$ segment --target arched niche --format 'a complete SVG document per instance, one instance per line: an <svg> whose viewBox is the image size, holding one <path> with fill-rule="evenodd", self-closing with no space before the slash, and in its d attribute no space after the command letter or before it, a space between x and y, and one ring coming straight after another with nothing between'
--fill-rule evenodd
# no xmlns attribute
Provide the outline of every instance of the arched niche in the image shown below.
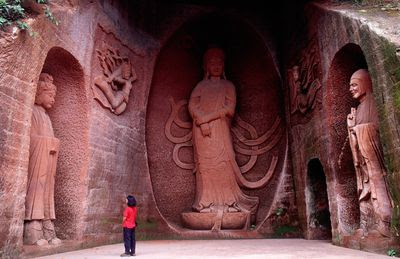
<svg viewBox="0 0 400 259"><path fill-rule="evenodd" d="M60 148L57 166L55 184L55 208L56 216L55 225L57 236L62 239L73 239L77 238L82 228L81 224L83 208L83 197L85 197L84 184L86 177L88 158L88 106L86 98L86 93L84 85L84 75L82 67L76 58L70 53L64 49L59 47L53 47L48 53L42 71L53 76L54 82L57 88L57 92L54 106L48 111L52 124L55 136L60 139Z"/></svg>
<svg viewBox="0 0 400 259"><path fill-rule="evenodd" d="M331 225L329 203L328 195L327 190L327 183L325 173L322 164L318 158L314 158L309 161L307 167L307 185L306 189L307 209L307 223L308 229L307 231L309 239L313 239L324 240L331 239L332 234L331 231Z"/></svg>
<svg viewBox="0 0 400 259"><path fill-rule="evenodd" d="M259 157L256 164L245 176L249 181L256 181L264 176L271 161L272 155L278 156L279 160L273 176L268 185L257 190L243 190L247 194L260 197L260 202L256 220L256 224L260 223L265 219L274 199L285 158L284 154L287 147L281 81L271 54L263 38L248 24L240 19L226 15L209 14L188 22L176 31L169 39L160 51L154 71L147 109L146 128L146 140L150 175L157 207L166 220L173 226L182 227L180 216L182 212L190 211L195 198L195 175L192 171L179 168L173 161L172 154L174 146L165 136L164 129L171 111L169 100L170 96L177 102L184 99L188 100L194 87L203 77L202 63L203 55L207 47L215 45L223 48L226 54L225 69L227 79L233 82L236 88L237 97L236 114L256 128L259 135L267 131L273 124L278 116L281 120L279 126L282 130L283 134L276 146L268 153ZM191 148L182 148L180 154L181 160L185 162L193 162L193 153ZM237 154L236 159L239 165L246 163L250 158ZM185 109L181 109L180 119L191 122L190 117ZM173 125L173 130L181 136L188 132Z"/></svg>
<svg viewBox="0 0 400 259"><path fill-rule="evenodd" d="M348 134L346 120L351 108L356 106L356 102L351 97L349 90L349 84L351 76L356 70L368 67L362 49L357 44L349 43L341 48L335 55L330 67L327 84L327 92L326 103L328 119L328 127L329 131L331 156L333 157L333 174L336 184L334 188L337 198L339 231L347 235L359 227L359 205L356 190L356 176L351 151L347 139Z"/></svg>

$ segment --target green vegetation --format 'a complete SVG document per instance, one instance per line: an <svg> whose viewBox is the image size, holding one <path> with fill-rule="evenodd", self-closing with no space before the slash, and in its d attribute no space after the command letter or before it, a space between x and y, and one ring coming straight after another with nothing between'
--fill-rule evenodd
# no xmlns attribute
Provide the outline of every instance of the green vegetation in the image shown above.
<svg viewBox="0 0 400 259"><path fill-rule="evenodd" d="M150 230L156 230L158 227L158 225L156 221L153 221L149 219L145 220L137 220L137 224L138 228L145 231Z"/></svg>
<svg viewBox="0 0 400 259"><path fill-rule="evenodd" d="M387 255L393 257L395 257L397 253L396 254L396 250L392 249L390 249L387 251Z"/></svg>
<svg viewBox="0 0 400 259"><path fill-rule="evenodd" d="M0 0L0 29L4 29L8 26L15 24L20 30L28 31L31 36L34 36L35 34L31 29L27 23L22 20L27 17L27 11L22 6L22 0ZM39 4L43 5L44 13L45 15L53 24L58 25L59 21L55 18L48 5L48 0L34 0Z"/></svg>
<svg viewBox="0 0 400 259"><path fill-rule="evenodd" d="M384 110L384 118L394 117L386 113L395 113L395 119L385 121L381 131L381 134L384 146L386 146L388 150L385 155L385 163L388 170L388 174L387 176L389 188L394 204L391 225L391 229L394 236L400 242L400 191L399 187L400 181L400 160L392 143L392 138L397 138L398 136L392 133L397 131L396 127L398 118L400 118L400 68L399 51L396 46L385 39L382 39L379 43L379 51L383 57L384 70L387 74L388 79L387 82L387 89L389 90L389 94L392 98L393 103L385 104L390 107ZM397 252L394 249L393 252Z"/></svg>
<svg viewBox="0 0 400 259"><path fill-rule="evenodd" d="M280 207L276 209L275 213L278 217L279 216L283 215L284 212L284 208L280 208Z"/></svg>
<svg viewBox="0 0 400 259"><path fill-rule="evenodd" d="M59 25L59 21L56 19L48 6L46 6L45 9L45 16L54 24L58 26ZM41 0L37 0L39 1Z"/></svg>
<svg viewBox="0 0 400 259"><path fill-rule="evenodd" d="M290 236L295 235L299 232L299 228L295 226L283 225L276 228L275 231L274 235L277 237L286 237L288 235Z"/></svg>
<svg viewBox="0 0 400 259"><path fill-rule="evenodd" d="M21 0L0 0L0 27L2 27L7 26L12 24L12 22L17 21L25 17L25 12L24 8L22 8L21 4Z"/></svg>

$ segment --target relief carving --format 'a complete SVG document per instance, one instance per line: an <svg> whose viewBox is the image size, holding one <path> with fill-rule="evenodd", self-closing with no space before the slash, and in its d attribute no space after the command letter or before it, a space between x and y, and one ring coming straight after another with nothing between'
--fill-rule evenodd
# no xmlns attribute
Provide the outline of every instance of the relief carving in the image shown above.
<svg viewBox="0 0 400 259"><path fill-rule="evenodd" d="M119 115L125 111L129 101L129 97L133 84L137 79L136 73L128 57L122 57L117 50L113 50L112 48L108 48L104 51L96 50L101 67L103 71L103 75L97 76L94 80L92 87L95 99L98 100L103 107L110 109L114 114Z"/></svg>
<svg viewBox="0 0 400 259"><path fill-rule="evenodd" d="M317 44L311 44L310 48L306 48L307 51L303 51L302 56L298 64L294 66L290 69L288 69L288 81L290 89L290 108L291 114L298 112L305 114L310 111L313 110L317 102L317 94L321 87L321 84L318 75L319 58Z"/></svg>
<svg viewBox="0 0 400 259"><path fill-rule="evenodd" d="M258 197L247 196L240 187L252 189L260 188L266 185L273 175L279 158L273 155L269 168L264 177L254 182L249 181L242 175L250 171L256 162L258 156L271 150L277 143L283 134L279 117L277 117L271 129L259 137L255 128L242 120L235 114L236 100L236 93L234 85L224 77L224 54L222 50L217 48L211 48L204 54L204 66L205 78L197 84L191 94L190 101L182 100L176 103L170 97L171 113L165 127L165 135L172 143L176 144L173 151L173 160L181 168L194 171L196 175L196 197L192 207L193 212L182 213L182 218L185 225L193 229L211 229L217 231L223 229L248 229L257 211L259 202ZM194 153L194 164L182 162L179 158L179 150L183 147L193 147ZM181 120L178 115L180 109L187 107L193 122L186 122ZM185 136L177 137L172 134L171 129L173 123L180 128L189 130ZM235 152L251 157L245 165L239 166L235 158ZM243 129L249 133L250 138L246 138L242 133ZM237 143L233 143L231 134L235 135ZM236 126L230 126L233 118Z"/></svg>

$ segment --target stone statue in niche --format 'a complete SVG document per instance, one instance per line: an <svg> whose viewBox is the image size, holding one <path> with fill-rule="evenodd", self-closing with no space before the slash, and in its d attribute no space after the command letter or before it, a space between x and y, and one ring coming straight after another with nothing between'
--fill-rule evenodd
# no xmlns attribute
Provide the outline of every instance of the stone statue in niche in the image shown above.
<svg viewBox="0 0 400 259"><path fill-rule="evenodd" d="M290 94L291 114L298 112L305 114L309 111L313 110L317 102L316 97L318 92L321 87L321 84L317 76L317 67L319 63L317 56L317 51L315 47L311 47L311 51L304 54L304 57L300 61L301 67L297 65L294 66L290 69L288 69L288 78L290 90Z"/></svg>
<svg viewBox="0 0 400 259"><path fill-rule="evenodd" d="M196 195L193 207L193 212L182 212L182 220L187 227L194 229L214 230L229 229L248 229L257 211L259 202L258 197L252 197L245 194L240 187L245 187L251 189L260 188L266 185L271 178L276 167L278 158L273 156L268 171L264 177L254 183L245 179L243 175L253 167L259 155L271 150L277 143L282 135L279 118L276 119L273 127L259 138L256 129L236 116L236 122L240 126L250 132L251 139L245 138L237 127L231 127L231 120L235 117L236 93L234 85L225 78L224 69L225 56L223 50L216 48L212 48L207 50L204 56L204 68L205 74L204 79L197 84L191 94L189 102L183 100L177 103L170 99L172 111L165 128L165 134L170 141L176 144L173 153L173 159L178 166L184 169L193 169L196 173ZM194 164L183 163L179 158L179 148L194 146ZM187 103L189 112L193 120L192 123L180 120L178 114L180 108ZM172 122L181 128L192 129L189 133L181 137L176 137L171 134ZM236 164L235 151L251 157L243 167ZM252 147L247 149L233 143L231 133L235 135L238 141L243 145ZM259 145L268 142L262 149Z"/></svg>
<svg viewBox="0 0 400 259"><path fill-rule="evenodd" d="M377 111L372 93L372 85L370 76L368 71L364 69L359 69L352 75L350 83L350 92L353 98L359 101L358 108L351 108L351 113L347 116L347 121L349 140L356 172L357 182L357 189L360 205L360 229L357 231L362 235L379 235L389 237L390 233L389 225L391 218L391 213L392 205L385 177L386 173L383 157L378 128L378 118Z"/></svg>
<svg viewBox="0 0 400 259"><path fill-rule="evenodd" d="M49 244L60 244L61 240L56 237L56 235L53 222L55 218L54 195L55 176L60 142L54 135L51 121L46 111L52 107L55 101L56 87L53 83L53 77L46 73L42 73L39 79L34 107L33 108L30 137L30 153L28 173L27 193L25 207L24 244L35 244L39 246Z"/></svg>
<svg viewBox="0 0 400 259"><path fill-rule="evenodd" d="M122 57L118 52L109 48L104 52L97 50L97 51L100 64L103 70L103 75L99 76L94 79L94 84L92 87L94 93L94 97L105 107L110 109L114 114L119 115L125 111L129 101L129 97L132 87L133 82L137 80L137 76L128 57Z"/></svg>

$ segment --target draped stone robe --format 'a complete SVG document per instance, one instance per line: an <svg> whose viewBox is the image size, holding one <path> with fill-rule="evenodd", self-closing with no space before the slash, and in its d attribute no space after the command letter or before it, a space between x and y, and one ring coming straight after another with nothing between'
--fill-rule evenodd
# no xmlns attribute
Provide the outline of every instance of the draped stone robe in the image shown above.
<svg viewBox="0 0 400 259"><path fill-rule="evenodd" d="M363 203L371 201L376 220L389 223L391 218L391 203L388 191L385 177L386 171L384 164L384 159L379 135L377 111L373 97L371 93L367 93L365 100L359 104L356 111L355 126L353 127L354 135L350 134L350 142L354 144L350 145L357 148L352 150L354 159L359 162L359 167L357 178L357 185L360 203L361 217L361 221L369 221L373 218L368 210L363 211ZM371 227L376 222L369 222L367 227Z"/></svg>
<svg viewBox="0 0 400 259"><path fill-rule="evenodd" d="M54 186L57 160L59 151L59 139L55 138L54 135L51 121L45 109L41 106L35 104L33 108L30 139L30 153L28 175L25 216L25 220L40 220L55 219L54 198Z"/></svg>
<svg viewBox="0 0 400 259"><path fill-rule="evenodd" d="M194 210L202 212L203 210L213 212L224 210L225 212L230 208L234 211L240 211L252 214L256 212L259 200L258 197L251 197L243 193L238 184L235 177L235 170L240 170L235 160L235 154L233 148L230 130L230 123L235 111L236 99L236 95L234 86L230 81L222 79L216 81L205 79L198 83L192 92L189 103L189 111L193 119L193 141L197 173L196 174L196 197L193 206ZM200 125L196 125L195 120L208 115L217 115L216 118L208 122L210 132L210 136L203 136Z"/></svg>

